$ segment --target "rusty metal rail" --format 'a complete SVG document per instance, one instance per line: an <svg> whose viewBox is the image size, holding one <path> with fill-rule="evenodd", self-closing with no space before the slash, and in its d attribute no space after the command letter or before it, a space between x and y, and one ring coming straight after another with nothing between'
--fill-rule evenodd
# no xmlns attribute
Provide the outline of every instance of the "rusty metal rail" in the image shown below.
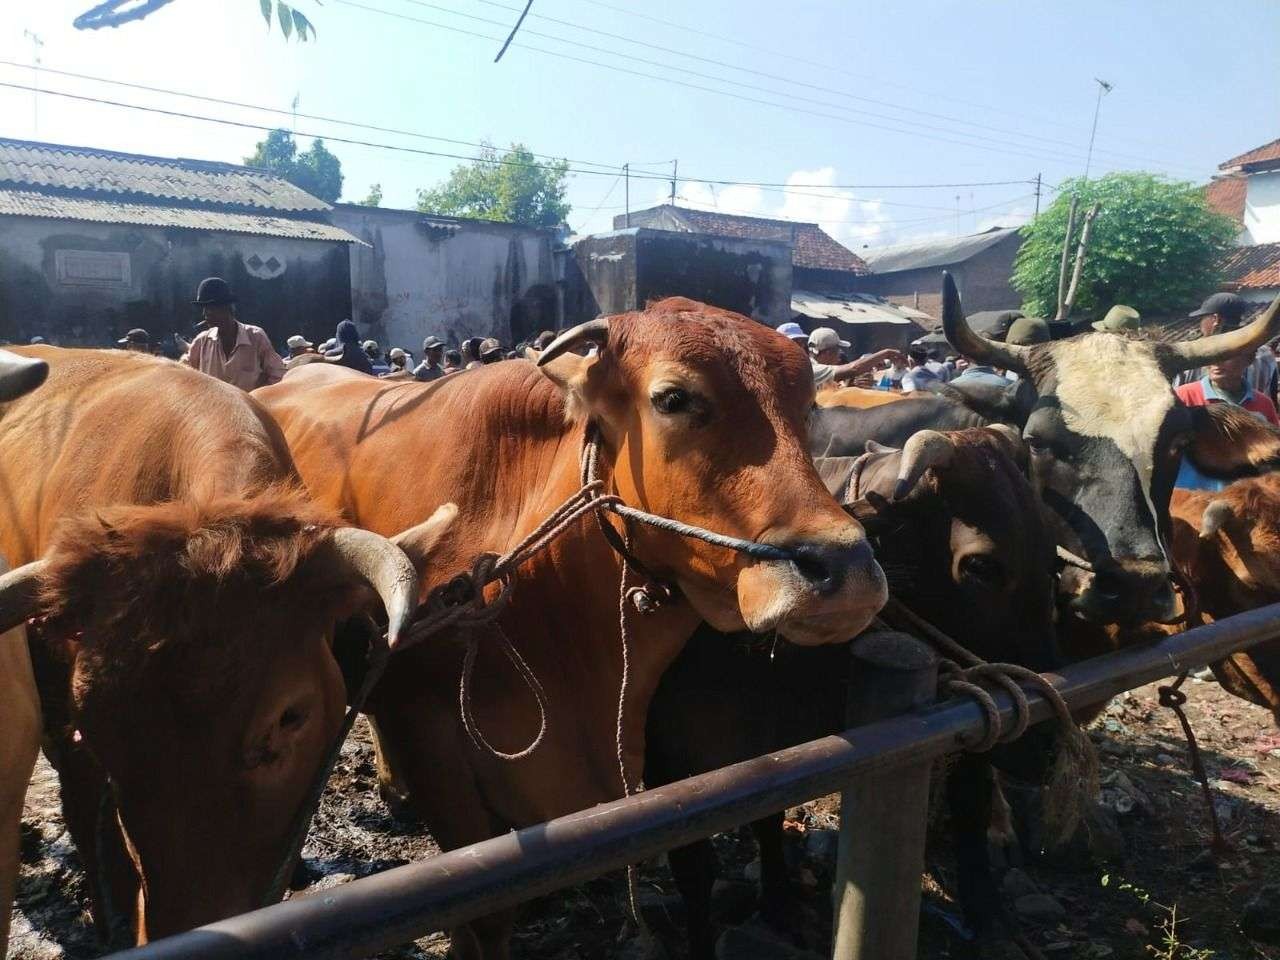
<svg viewBox="0 0 1280 960"><path fill-rule="evenodd" d="M359 958L578 883L789 806L840 790L856 777L960 750L961 740L982 731L983 712L972 701L949 701L926 710L878 722L652 790L326 890L237 916L113 956L113 960L182 960ZM1191 630L1155 644L1121 651L1068 667L1054 682L1073 709L1099 704L1125 691L1280 636L1280 603ZM1050 718L1049 705L1039 694L1028 694L1035 722ZM1012 719L1012 706L1006 694L996 695L1005 721Z"/></svg>

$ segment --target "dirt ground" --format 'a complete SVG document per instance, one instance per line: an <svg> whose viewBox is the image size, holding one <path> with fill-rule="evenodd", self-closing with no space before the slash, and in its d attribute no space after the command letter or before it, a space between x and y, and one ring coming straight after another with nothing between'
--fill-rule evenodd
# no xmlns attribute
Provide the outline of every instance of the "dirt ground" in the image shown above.
<svg viewBox="0 0 1280 960"><path fill-rule="evenodd" d="M1164 960L1280 960L1280 739L1267 712L1227 696L1216 683L1191 681L1188 714L1201 743L1230 852L1216 864L1207 853L1208 826L1199 788L1187 773L1185 745L1172 712L1159 708L1154 686L1115 699L1090 729L1102 759L1103 787L1087 845L1082 839L1049 857L1022 850L1002 853L1003 890L1016 928L1048 959L1137 958ZM825 798L788 812L787 833L795 890L786 931L774 932L755 916L755 851L745 832L716 838L722 878L714 894L718 921L726 927L717 951L720 958L810 960L828 953L829 895L838 820L836 798ZM663 862L642 865L639 903L654 936L640 936L627 918L625 884L618 874L537 901L525 908L515 939L514 956L531 960L684 958L681 904ZM76 960L100 955L87 922L84 879L59 815L56 776L42 761L29 792L23 831L24 860L10 951L19 960ZM377 797L368 727L361 721L347 743L304 853L316 890L436 853L433 841L416 827L394 821ZM921 958L1021 957L1008 939L996 938L975 949L960 932L948 893L954 881L944 842L930 852L919 954ZM389 958L440 958L448 955L448 938L440 933L383 955Z"/></svg>

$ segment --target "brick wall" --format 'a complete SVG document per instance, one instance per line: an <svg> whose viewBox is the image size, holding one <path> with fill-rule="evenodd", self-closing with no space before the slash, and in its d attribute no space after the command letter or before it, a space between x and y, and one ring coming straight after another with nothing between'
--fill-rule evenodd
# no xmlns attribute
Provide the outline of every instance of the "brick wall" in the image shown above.
<svg viewBox="0 0 1280 960"><path fill-rule="evenodd" d="M966 311L971 313L988 310L1016 309L1021 306L1021 297L1009 284L1015 257L1022 238L1016 234L1012 235L962 263L947 267L956 281ZM894 303L915 307L935 317L941 317L941 286L942 266L921 269L869 275L858 279L857 290L876 294Z"/></svg>

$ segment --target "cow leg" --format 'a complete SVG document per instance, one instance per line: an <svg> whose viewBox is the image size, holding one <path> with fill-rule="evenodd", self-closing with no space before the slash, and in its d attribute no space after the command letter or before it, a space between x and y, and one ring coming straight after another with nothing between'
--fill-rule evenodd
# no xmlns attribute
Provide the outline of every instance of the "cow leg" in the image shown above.
<svg viewBox="0 0 1280 960"><path fill-rule="evenodd" d="M713 960L715 953L715 938L711 915L711 898L717 870L714 850L708 838L668 852L667 859L674 881L686 907L686 924L691 960Z"/></svg>
<svg viewBox="0 0 1280 960"><path fill-rule="evenodd" d="M945 790L950 815L957 866L957 898L968 926L979 936L989 933L1001 913L1001 905L989 857L988 830L992 822L994 778L992 767L985 756L962 754L948 776Z"/></svg>
<svg viewBox="0 0 1280 960"><path fill-rule="evenodd" d="M783 812L779 811L751 823L751 827L759 848L761 868L761 892L760 913L766 921L775 926L785 926L786 922L793 914L789 907L791 891L784 851Z"/></svg>
<svg viewBox="0 0 1280 960"><path fill-rule="evenodd" d="M94 919L99 938L110 946L132 945L131 920L138 904L139 886L137 874L127 853L117 820L104 809L103 801L108 789L106 779L98 765L82 747L65 738L58 745L56 752L64 820L75 844L89 884Z"/></svg>
<svg viewBox="0 0 1280 960"><path fill-rule="evenodd" d="M39 750L41 719L38 698L26 643L21 628L0 636L0 958L5 954L20 862L20 827L25 795Z"/></svg>
<svg viewBox="0 0 1280 960"><path fill-rule="evenodd" d="M451 953L456 960L510 960L510 940L516 917L514 909L502 912L479 918L461 927L451 930Z"/></svg>
<svg viewBox="0 0 1280 960"><path fill-rule="evenodd" d="M403 823L415 823L418 818L414 810L407 782L401 772L405 766L394 757L392 743L382 733L375 718L371 714L368 718L373 735L375 763L379 794L394 819Z"/></svg>

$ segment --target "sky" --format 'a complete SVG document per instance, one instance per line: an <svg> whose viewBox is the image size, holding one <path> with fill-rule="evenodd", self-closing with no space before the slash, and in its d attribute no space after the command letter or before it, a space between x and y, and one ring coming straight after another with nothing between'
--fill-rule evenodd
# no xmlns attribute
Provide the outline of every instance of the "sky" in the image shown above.
<svg viewBox="0 0 1280 960"><path fill-rule="evenodd" d="M1064 178L1083 174L1101 78L1113 87L1102 97L1090 174L1137 168L1203 184L1224 160L1280 136L1280 4L1268 2L1116 2L1112 0L871 3L864 0L682 0L538 0L501 63L493 59L521 10L515 0L295 0L318 30L312 42L300 43L265 25L258 0L175 0L144 20L101 31L76 31L71 22L97 0L8 0L0 6L0 135L158 155L241 162L272 125L294 129L303 149L319 134L343 162L345 200L361 200L379 182L385 207L413 208L419 188L435 185L486 141L569 161L570 226L579 233L612 229L613 216L668 200L674 163L678 204L817 223L852 249L1023 223L1034 212L1037 174L1046 206ZM58 93L143 106L169 114L70 99ZM230 121L224 124L173 116L177 112Z"/></svg>

